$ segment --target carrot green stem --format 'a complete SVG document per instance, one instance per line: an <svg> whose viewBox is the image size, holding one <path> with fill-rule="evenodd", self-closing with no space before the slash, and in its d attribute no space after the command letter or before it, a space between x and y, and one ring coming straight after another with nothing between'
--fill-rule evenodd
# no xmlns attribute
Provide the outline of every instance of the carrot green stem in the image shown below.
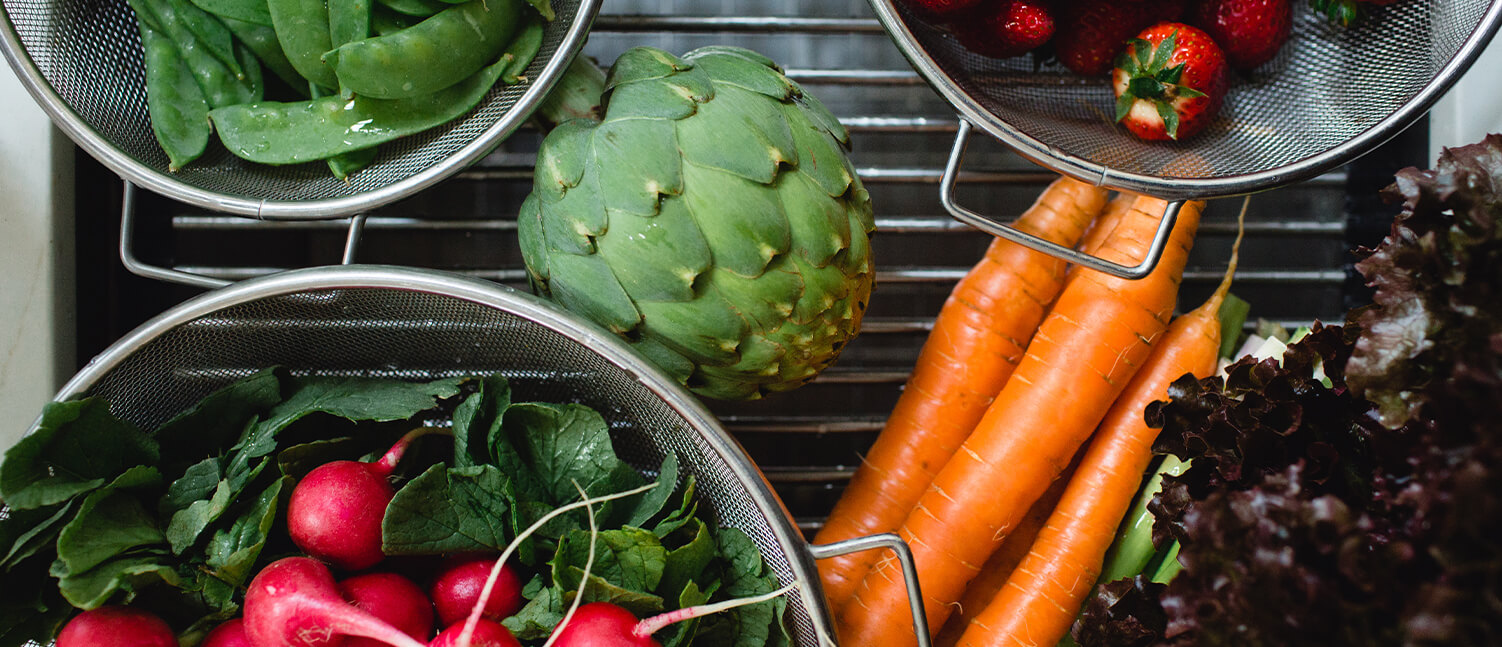
<svg viewBox="0 0 1502 647"><path fill-rule="evenodd" d="M378 475L385 477L391 474L406 452L412 441L423 436L434 434L450 435L452 432L448 429L432 427L420 427L410 431L402 436L373 466Z"/></svg>
<svg viewBox="0 0 1502 647"><path fill-rule="evenodd" d="M562 506L552 511L540 518L516 536L507 546L495 563L475 604L456 643L460 647L469 647L475 628L492 593L500 571L503 566L523 541L558 516L582 507L586 508L594 504L626 497L645 492L657 487L658 483L651 483L634 489L587 499Z"/></svg>
<svg viewBox="0 0 1502 647"><path fill-rule="evenodd" d="M753 597L728 600L710 604L688 607L671 611L642 620L633 628L632 635L641 638L647 638L671 624L738 607L772 600L796 588L798 584L794 583L772 592Z"/></svg>

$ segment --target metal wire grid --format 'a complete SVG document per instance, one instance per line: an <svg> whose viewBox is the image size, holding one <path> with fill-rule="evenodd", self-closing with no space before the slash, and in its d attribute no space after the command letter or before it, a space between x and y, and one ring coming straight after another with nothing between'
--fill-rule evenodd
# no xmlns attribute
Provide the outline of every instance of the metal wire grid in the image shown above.
<svg viewBox="0 0 1502 647"><path fill-rule="evenodd" d="M628 47L645 43L680 53L703 44L737 44L770 54L839 116L852 132L855 165L874 198L878 229L873 242L878 268L877 285L862 332L832 369L803 389L752 403L709 403L711 409L749 450L807 533L816 530L892 406L937 311L954 283L978 258L991 238L951 220L938 204L937 184L956 126L954 113L909 67L862 2L722 2L610 0L598 20L585 53L607 62ZM373 212L367 221L358 261L438 268L525 288L525 275L515 237L515 209L529 190L538 133L524 130L480 164L417 197ZM1340 317L1347 261L1343 207L1346 176L1339 171L1253 199L1235 292L1253 303L1253 315L1293 325ZM170 237L170 256L152 260L183 270L229 279L242 279L304 265L336 262L344 237L343 222L260 222L210 214L161 199L142 205L154 217L171 217L153 234ZM1015 216L1028 206L1051 176L987 139L978 137L960 180L963 201L991 213ZM1241 200L1211 202L1185 279L1184 310L1195 306L1221 278Z"/></svg>

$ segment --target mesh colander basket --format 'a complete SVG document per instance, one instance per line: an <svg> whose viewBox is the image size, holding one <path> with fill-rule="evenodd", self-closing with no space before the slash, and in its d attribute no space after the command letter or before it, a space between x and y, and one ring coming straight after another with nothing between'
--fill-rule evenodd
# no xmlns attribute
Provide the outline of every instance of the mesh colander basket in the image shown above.
<svg viewBox="0 0 1502 647"><path fill-rule="evenodd" d="M578 402L598 410L608 422L618 455L640 469L658 466L669 451L677 454L684 472L696 476L699 509L722 526L745 530L782 584L802 583L788 598L787 622L799 647L834 645L832 625L813 559L883 546L896 551L910 582L917 582L906 547L895 535L882 535L822 546L806 545L783 505L748 456L693 396L629 349L621 339L534 296L491 283L434 271L374 266L335 266L291 271L247 281L190 300L149 321L98 356L60 390L58 400L100 395L116 415L146 429L155 428L215 389L267 367L282 366L295 374L342 375L420 380L499 373L507 377L518 401ZM928 632L921 611L916 617L921 646L927 647ZM916 584L909 591L911 605L922 610Z"/></svg>
<svg viewBox="0 0 1502 647"><path fill-rule="evenodd" d="M134 17L125 0L0 0L0 47L24 85L57 126L88 153L128 181L174 199L208 209L249 217L287 220L343 217L394 202L440 181L484 157L526 120L576 56L597 13L600 0L553 0L556 19L547 24L542 49L526 71L524 84L495 86L476 109L447 124L382 145L376 162L345 181L335 178L323 163L271 166L242 161L213 140L204 156L177 172L168 172L168 160L154 138L147 112L142 51Z"/></svg>
<svg viewBox="0 0 1502 647"><path fill-rule="evenodd" d="M1255 192L1306 179L1351 160L1393 136L1425 112L1465 72L1497 30L1502 17L1502 0L1404 0L1371 10L1365 20L1351 28L1341 28L1296 0L1291 37L1275 58L1253 72L1236 76L1217 119L1201 134L1181 142L1144 142L1113 123L1114 97L1107 78L1077 77L1055 63L1036 71L1031 58L994 59L968 52L950 32L914 15L902 0L869 0L881 22L912 65L961 115L962 123L942 191L946 207L957 218L992 233L1120 276L1144 276L1157 260L1154 252L1145 267L1125 268L1077 254L1015 231L953 203L952 186L972 124L1017 151L1020 155L1060 173L1102 186L1174 200L1201 199ZM1166 237L1177 208L1172 206L1159 233Z"/></svg>

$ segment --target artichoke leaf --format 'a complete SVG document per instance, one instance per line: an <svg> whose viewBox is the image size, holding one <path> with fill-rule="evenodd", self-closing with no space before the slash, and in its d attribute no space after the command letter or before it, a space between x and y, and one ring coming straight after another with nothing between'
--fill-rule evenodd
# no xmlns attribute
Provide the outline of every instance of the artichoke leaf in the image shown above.
<svg viewBox="0 0 1502 647"><path fill-rule="evenodd" d="M551 204L541 200L539 207L542 230L542 241L546 248L570 254L591 254L596 252L592 238L603 234L608 227L607 216L600 193L595 186L597 179L593 174L587 174L578 187L565 193L561 199Z"/></svg>
<svg viewBox="0 0 1502 647"><path fill-rule="evenodd" d="M801 105L796 103L782 104L783 113L789 125L799 157L798 169L812 177L828 196L836 197L846 194L852 184L858 182L855 172L840 142L830 135L827 130L817 124Z"/></svg>
<svg viewBox="0 0 1502 647"><path fill-rule="evenodd" d="M660 195L677 195L683 192L683 179L676 147L673 122L660 119L616 119L612 118L595 127L592 139L592 152L587 165L587 175L599 184L592 193L602 201L604 209L643 215L657 214Z"/></svg>
<svg viewBox="0 0 1502 647"><path fill-rule="evenodd" d="M582 178L589 150L590 138L596 124L586 120L575 120L561 124L549 133L540 146L537 156L538 161L535 168L534 189L545 200L555 202L563 197L568 190L578 186Z"/></svg>
<svg viewBox="0 0 1502 647"><path fill-rule="evenodd" d="M787 252L791 243L789 225L781 204L768 188L720 170L684 163L683 168L686 192L676 200L683 200L709 245L716 267L748 278L760 277L773 258Z"/></svg>
<svg viewBox="0 0 1502 647"><path fill-rule="evenodd" d="M788 101L799 89L772 64L749 58L732 51L712 51L708 52L699 52L689 61L713 77L717 85L729 85L772 98L779 101Z"/></svg>
<svg viewBox="0 0 1502 647"><path fill-rule="evenodd" d="M806 111L812 121L843 145L849 145L849 136L848 131L845 127L824 105L821 101L811 94L799 93L792 100Z"/></svg>
<svg viewBox="0 0 1502 647"><path fill-rule="evenodd" d="M644 328L641 336L632 343L632 347L674 379L681 383L686 383L695 370L695 363L680 352L669 347L659 340L650 328Z"/></svg>
<svg viewBox="0 0 1502 647"><path fill-rule="evenodd" d="M543 233L543 224L538 193L534 191L523 202L518 212L518 241L530 281L534 286L545 290L549 274L548 259L549 255L546 251Z"/></svg>
<svg viewBox="0 0 1502 647"><path fill-rule="evenodd" d="M555 253L550 258L551 279L547 285L554 299L571 311L581 314L617 334L628 333L641 323L642 316L618 281L609 265L597 255L582 255Z"/></svg>
<svg viewBox="0 0 1502 647"><path fill-rule="evenodd" d="M663 50L647 47L634 47L622 53L611 66L605 82L605 88L607 92L619 85L636 81L666 77L691 68L691 64Z"/></svg>
<svg viewBox="0 0 1502 647"><path fill-rule="evenodd" d="M634 301L687 301L695 298L694 281L713 265L709 246L681 200L664 200L661 213L648 217L611 211L609 233L594 240L598 252L611 267L629 269L618 275L619 282Z"/></svg>
<svg viewBox="0 0 1502 647"><path fill-rule="evenodd" d="M727 400L748 400L761 398L771 380L763 382L731 368L708 366L700 366L687 385L695 392L711 398Z"/></svg>
<svg viewBox="0 0 1502 647"><path fill-rule="evenodd" d="M765 97L736 87L716 84L716 98L700 105L697 116L676 122L679 146L684 162L722 170L762 184L773 183L780 163L796 164L797 154L791 133L777 103Z"/></svg>
<svg viewBox="0 0 1502 647"><path fill-rule="evenodd" d="M730 302L735 304L739 315L749 326L752 331L760 335L774 336L780 333L795 307L795 301L800 299L805 292L804 280L786 260L790 255L784 255L775 260L766 273L757 278L747 278L719 270L712 270L710 284Z"/></svg>
<svg viewBox="0 0 1502 647"><path fill-rule="evenodd" d="M694 69L667 77L634 81L620 84L612 90L607 111L611 120L635 118L639 117L678 120L693 116L698 110L698 105L714 98L714 87L707 77Z"/></svg>
<svg viewBox="0 0 1502 647"><path fill-rule="evenodd" d="M785 170L778 185L778 195L781 200L790 225L794 250L815 266L822 267L829 264L836 254L850 246L851 226L849 216L842 204L831 199L813 179L800 170Z"/></svg>
<svg viewBox="0 0 1502 647"><path fill-rule="evenodd" d="M869 292L868 287L872 280L870 273L847 277L841 265L835 264L817 267L796 256L791 256L789 271L797 272L806 287L789 315L790 322L799 325L811 325L822 319L837 321L850 318L854 304L850 303L853 298Z"/></svg>
<svg viewBox="0 0 1502 647"><path fill-rule="evenodd" d="M694 301L673 303L644 301L637 304L646 326L657 340L701 364L731 365L739 360L738 347L748 328L747 322L742 319L736 307L712 285L714 276L721 272L711 271L710 284Z"/></svg>
<svg viewBox="0 0 1502 647"><path fill-rule="evenodd" d="M753 50L734 46L718 45L711 45L698 48L688 53L683 57L685 61L693 62L700 58L713 55L731 55L740 57L780 72L783 70L770 58Z"/></svg>

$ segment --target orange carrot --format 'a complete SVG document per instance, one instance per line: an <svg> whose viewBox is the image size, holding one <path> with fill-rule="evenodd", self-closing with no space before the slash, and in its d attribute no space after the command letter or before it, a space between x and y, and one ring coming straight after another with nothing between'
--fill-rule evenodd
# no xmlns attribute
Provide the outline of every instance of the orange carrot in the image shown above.
<svg viewBox="0 0 1502 647"><path fill-rule="evenodd" d="M1014 369L1048 307L1063 286L1066 263L1000 238L992 242L983 259L957 284L941 310L915 364L915 368L887 422L814 542L826 543L897 530L929 482L969 434ZM1065 246L1073 246L1105 203L1108 191L1068 178L1061 178L1053 182L1013 227ZM869 551L818 562L827 598L834 607L848 598L879 552Z"/></svg>
<svg viewBox="0 0 1502 647"><path fill-rule="evenodd" d="M1084 253L1095 254L1113 231L1129 212L1137 196L1125 193L1121 193L1110 201L1103 212L1086 232L1079 245L1079 249Z"/></svg>
<svg viewBox="0 0 1502 647"><path fill-rule="evenodd" d="M1201 203L1186 203L1156 269L1146 278L1132 282L1092 271L1075 272L1032 341L1023 360L966 442L933 480L899 531L914 553L930 627L941 627L970 580L1079 449L1168 325L1186 258L1198 225ZM889 560L872 567L838 618L842 642L853 645L914 645L909 629L906 596L900 570ZM1166 205L1161 199L1137 198L1131 210L1097 253L1106 260L1134 265L1144 256Z"/></svg>
<svg viewBox="0 0 1502 647"><path fill-rule="evenodd" d="M954 612L939 632L934 642L941 647L951 647L956 644L972 620L983 611L1006 583L1012 572L1028 554L1037 535L1044 527L1068 485L1073 466L1072 464L1032 506L1020 522L1007 536L1000 547L986 562L979 573L968 585Z"/></svg>
<svg viewBox="0 0 1502 647"><path fill-rule="evenodd" d="M1238 234L1225 277L1215 292L1202 306L1176 320L1105 417L1055 511L1027 554L992 602L976 616L957 644L966 647L985 647L1054 645L1065 635L1100 574L1105 555L1150 463L1157 430L1146 425L1144 413L1149 403L1166 398L1169 384L1187 373L1201 379L1215 373L1221 338L1221 323L1218 315L1237 265Z"/></svg>

